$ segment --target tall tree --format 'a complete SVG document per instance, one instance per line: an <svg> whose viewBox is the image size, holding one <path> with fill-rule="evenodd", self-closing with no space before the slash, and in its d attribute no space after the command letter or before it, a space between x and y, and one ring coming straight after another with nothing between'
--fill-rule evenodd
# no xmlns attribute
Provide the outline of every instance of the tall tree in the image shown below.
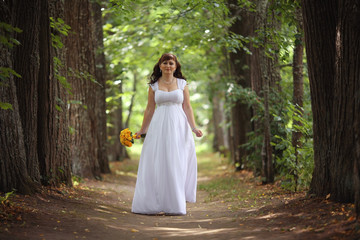
<svg viewBox="0 0 360 240"><path fill-rule="evenodd" d="M64 16L64 5L62 1L50 0L48 1L41 1L41 11L39 41L41 47L39 52L40 58L40 64L38 86L38 108L37 112L38 134L38 147L39 167L42 178L42 183L46 185L56 185L63 183L70 185L72 184L71 177L71 165L69 148L70 143L68 114L67 105L67 96L66 87L59 82L66 77L65 59L65 52L58 41L59 46L53 43L55 36L63 43L64 40L62 32L66 34L66 28L63 22Z"/></svg>
<svg viewBox="0 0 360 240"><path fill-rule="evenodd" d="M234 104L234 105L231 109L231 130L230 140L233 160L237 170L242 169L243 161L246 157L246 152L245 148L241 146L247 142L247 134L250 130L250 111L248 106L243 99L238 99ZM231 78L234 80L235 84L239 85L244 88L250 87L250 72L249 68L250 64L249 60L249 56L246 51L242 49L239 49L235 52L230 52L230 56L229 61ZM231 0L228 2L231 15L233 21L229 29L230 34L238 34L244 36L249 36L251 28L251 20L250 15L246 8L240 8L238 5L236 0Z"/></svg>
<svg viewBox="0 0 360 240"><path fill-rule="evenodd" d="M271 104L271 96L274 96L277 91L281 91L280 86L281 77L280 74L278 53L279 51L279 44L276 40L276 33L280 31L281 27L281 24L276 8L277 1L272 0L267 2L266 9L267 17L266 19L263 38L263 45L265 46L265 50L268 56L259 61L265 62L260 66L264 67L262 71L264 102L264 141L262 158L263 162L263 172L264 176L263 181L265 183L272 183L274 180L274 166L272 154L271 138L272 134L271 128L272 118L269 105Z"/></svg>
<svg viewBox="0 0 360 240"><path fill-rule="evenodd" d="M301 10L300 6L296 8L295 13L296 27L297 33L295 36L296 38L294 43L293 66L293 103L302 117L303 111L302 112L303 103L304 88L303 73L303 54L304 50L303 41L304 41L303 36L303 24ZM292 134L292 144L295 150L295 164L298 165L298 148L302 146L300 146L300 139L303 134L299 131L295 130ZM298 173L295 172L294 176L295 178L295 183L297 186ZM294 121L293 125L301 125L301 122L297 121Z"/></svg>
<svg viewBox="0 0 360 240"><path fill-rule="evenodd" d="M333 88L334 84L335 68L336 25L337 7L335 1L328 1L324 4L307 1L303 1L302 4L306 48L312 103L312 107L314 122L313 126L314 138L314 159L315 163L314 172L311 185L311 191L321 196L324 196L330 193L331 184L323 184L331 182L329 165L331 160L331 156L332 148L331 144L333 116L333 101L330 100L334 98Z"/></svg>
<svg viewBox="0 0 360 240"><path fill-rule="evenodd" d="M6 110L2 108L0 110L0 173L0 191L4 192L8 192L15 189L22 193L29 193L33 191L33 182L28 174L26 164L26 154L23 133L16 92L16 87L12 73L11 75L6 74L5 69L13 69L13 61L10 46L5 45L3 41L0 45L0 65L2 68L0 74L1 74L0 89L0 102L11 104L12 108ZM2 24L7 24L7 28L2 25L0 28L0 35L8 39L14 38L14 32L13 28L15 15L14 6L17 2L15 1L0 1L0 21Z"/></svg>
<svg viewBox="0 0 360 240"><path fill-rule="evenodd" d="M359 178L358 173L357 143L359 130L358 119L359 100L360 58L358 52L360 48L360 6L357 0L338 1L334 0L323 2L303 0L302 4L307 58L308 62L311 95L314 120L314 154L315 166L310 191L319 196L324 196L330 193L333 200L344 202L354 201L356 195L360 189L354 187ZM359 207L359 202L355 203Z"/></svg>
<svg viewBox="0 0 360 240"><path fill-rule="evenodd" d="M217 93L217 94L213 96L212 101L212 105L213 109L212 114L213 120L212 118L213 123L214 135L213 146L213 150L221 153L226 155L229 147L228 144L228 138L226 128L224 125L226 117L225 114L224 104L224 100L222 96Z"/></svg>
<svg viewBox="0 0 360 240"><path fill-rule="evenodd" d="M100 177L100 168L98 158L99 144L97 120L100 116L96 116L96 104L97 88L101 87L95 80L95 47L93 29L94 31L93 23L91 2L88 0L75 1L65 0L65 22L70 25L74 34L70 34L66 39L66 64L70 71L68 78L72 88L72 95L70 101L70 126L75 130L71 137L71 151L72 169L74 174L84 177Z"/></svg>
<svg viewBox="0 0 360 240"><path fill-rule="evenodd" d="M95 112L96 116L99 116L97 123L97 134L98 154L97 158L99 162L100 170L103 173L109 173L110 171L107 154L106 147L107 138L106 115L106 102L105 98L106 80L107 75L106 70L106 64L104 52L103 35L103 25L101 7L99 3L93 0L92 5L93 18L94 24L93 23L94 30L93 30L95 45L95 73L96 81L101 85L96 88L96 98L95 105L96 103Z"/></svg>
<svg viewBox="0 0 360 240"><path fill-rule="evenodd" d="M15 81L18 100L19 111L22 125L26 154L26 158L28 173L34 181L40 181L40 179L37 146L38 146L38 124L37 120L38 110L38 84L40 63L39 48L40 16L41 18L40 4L40 0L32 0L21 3L19 2L13 5L14 9L14 25L23 30L24 31L15 37L22 43L14 49L14 70L19 73L22 77L15 77Z"/></svg>
<svg viewBox="0 0 360 240"><path fill-rule="evenodd" d="M73 32L66 40L66 64L71 72L69 79L72 88L71 90L73 94L70 100L70 126L73 130L71 137L72 144L71 149L72 169L74 174L85 177L91 177L100 175L98 163L96 160L97 155L95 151L97 147L94 141L94 137L91 131L96 130L95 126L91 121L91 115L94 110L94 102L93 100L95 92L88 76L95 73L94 64L94 48L92 39L92 25L90 7L90 2L85 0L75 2L69 1L65 1L65 20L70 26ZM87 39L85 43L85 38Z"/></svg>
<svg viewBox="0 0 360 240"><path fill-rule="evenodd" d="M253 126L256 134L263 134L263 140L261 148L261 172L263 180L263 183L270 183L274 181L274 174L271 141L271 129L270 100L271 91L275 91L275 85L277 85L280 80L278 65L278 58L274 52L269 51L269 45L271 49L276 50L278 47L271 36L271 32L279 28L278 22L274 16L274 9L270 8L271 4L275 4L271 1L265 0L258 0L256 3L256 12L253 17L253 22L254 22L251 34L257 39L258 44L253 43L250 49L253 53L250 59L251 63L250 73L251 79L251 86L258 96L264 99L264 109L260 109L254 105L253 110L255 115L263 114L263 119L256 119ZM260 148L260 146L256 146L256 148Z"/></svg>
<svg viewBox="0 0 360 240"><path fill-rule="evenodd" d="M263 97L263 78L265 75L264 71L265 71L267 66L265 60L266 56L265 54L265 50L263 46L252 42L250 45L250 51L253 53L250 57L250 67L251 87L254 92L261 98ZM252 22L251 36L256 39L260 39L262 41L258 33L264 32L266 20L268 0L259 0L255 2L256 10L253 15ZM264 139L261 144L256 144L254 147L254 152L259 154L258 155L257 159L261 160L261 161L254 163L255 167L255 171L257 174L263 172L263 158L266 157L264 149ZM256 135L256 137L260 137L264 138L263 133L264 125L261 119L254 119L252 128ZM252 106L252 116L261 115L263 114L263 109L259 106Z"/></svg>

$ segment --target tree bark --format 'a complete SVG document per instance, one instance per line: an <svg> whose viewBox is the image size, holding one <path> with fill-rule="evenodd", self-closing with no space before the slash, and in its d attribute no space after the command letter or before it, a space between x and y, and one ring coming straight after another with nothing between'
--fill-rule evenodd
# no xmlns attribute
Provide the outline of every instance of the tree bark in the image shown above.
<svg viewBox="0 0 360 240"><path fill-rule="evenodd" d="M106 84L106 64L104 52L103 35L103 25L101 8L100 4L96 2L92 2L92 6L94 26L95 27L94 31L95 51L95 71L96 81L101 85L97 87L96 107L95 108L96 116L98 116L97 136L98 140L98 159L101 173L110 173L109 163L107 155L106 147L107 141L107 129L106 124L107 120L106 113L106 98L105 94Z"/></svg>
<svg viewBox="0 0 360 240"><path fill-rule="evenodd" d="M250 68L251 88L259 97L263 97L263 77L266 66L264 48L260 46L254 46L252 43L250 46L250 51L253 53L250 57ZM252 26L251 32L251 36L258 37L259 32L257 31L260 29L264 29L266 21L266 15L268 0L257 0L256 3L256 12L252 16L252 22L255 22ZM258 158L259 160L254 163L255 167L254 168L255 175L262 174L263 170L263 161L264 145L264 139L261 144L254 145L254 152L259 153ZM263 136L261 137L264 138L264 126L261 120L255 119L252 127L257 137ZM252 117L256 115L260 115L262 110L257 106L252 106Z"/></svg>
<svg viewBox="0 0 360 240"><path fill-rule="evenodd" d="M246 159L247 155L245 148L240 146L247 142L247 134L250 130L250 111L249 107L242 99L238 99L235 103L231 110L231 126L232 150L232 157L237 170L241 170L243 167L243 160ZM230 69L231 77L234 79L235 83L245 88L250 88L250 72L249 68L250 64L249 60L250 56L242 49L238 49L236 53L230 52ZM251 24L249 12L245 9L240 9L235 0L229 0L229 6L231 15L235 20L229 28L230 32L244 36L250 36Z"/></svg>
<svg viewBox="0 0 360 240"><path fill-rule="evenodd" d="M218 152L222 154L227 155L228 153L229 145L227 141L228 137L227 134L226 127L223 126L226 121L225 120L226 117L224 113L224 102L220 96L216 95L212 97L212 104L213 108L212 112L213 120L214 132L213 149Z"/></svg>
<svg viewBox="0 0 360 240"><path fill-rule="evenodd" d="M360 57L358 53L360 49L360 4L355 0L320 2L316 1L304 0L302 8L303 12L307 56L308 58L310 86L314 119L314 153L315 167L310 192L322 197L330 193L331 199L342 202L352 202L360 189L355 187L359 178L358 173L357 143L358 137L358 117L359 101Z"/></svg>
<svg viewBox="0 0 360 240"><path fill-rule="evenodd" d="M265 184L274 182L274 169L272 159L271 137L271 131L270 122L269 105L270 79L269 77L265 76L263 85L264 99L264 138L263 142L262 159L263 165L262 163L263 171L263 178L262 183Z"/></svg>
<svg viewBox="0 0 360 240"><path fill-rule="evenodd" d="M110 109L111 111L110 119L109 136L110 142L108 148L108 150L110 161L120 161L124 159L129 158L129 156L126 150L125 146L121 145L119 138L120 132L125 128L124 125L123 116L122 114L123 110L122 101L122 97L120 97L116 102L116 106L113 106L114 109ZM120 82L118 86L118 90L120 94L124 92L123 91L122 82Z"/></svg>
<svg viewBox="0 0 360 240"><path fill-rule="evenodd" d="M354 161L357 161L356 152L356 145L354 130L348 127L355 126L357 113L355 111L358 107L355 101L355 97L360 94L360 88L356 88L360 79L360 57L359 53L360 49L360 5L359 1L354 0L338 1L338 16L336 29L335 76L335 82L333 87L334 95L334 102L333 106L334 116L334 125L332 137L332 144L333 150L330 168L330 173L332 177L331 186L331 195L332 199L343 202L353 202L355 190L354 185Z"/></svg>
<svg viewBox="0 0 360 240"><path fill-rule="evenodd" d="M71 135L71 156L73 173L82 177L100 178L100 168L98 158L99 145L97 135L98 128L96 112L96 88L100 86L92 81L95 75L95 55L94 51L95 47L93 36L93 23L91 15L91 4L89 0L81 0L77 1L65 0L65 22L69 24L74 33L69 35L66 39L66 62L70 71L68 79L72 87L72 95L70 101L70 126L74 128L74 134Z"/></svg>
<svg viewBox="0 0 360 240"><path fill-rule="evenodd" d="M60 83L56 77L57 75L66 76L66 68L61 66L54 65L54 57L57 57L65 65L65 51L62 49L55 49L52 45L51 33L55 35L61 35L56 30L50 28L49 17L53 17L55 20L59 18L64 19L64 6L62 1L50 0L48 1L41 1L41 11L40 50L40 69L38 87L38 130L38 146L39 166L43 184L56 186L63 182L68 185L72 185L71 174L71 167L69 147L70 147L69 125L67 105L67 98L66 89Z"/></svg>
<svg viewBox="0 0 360 240"><path fill-rule="evenodd" d="M303 105L303 97L304 93L303 78L303 54L304 50L303 41L303 25L302 21L301 8L297 8L295 13L295 17L297 24L297 33L294 45L295 45L294 49L293 62L293 103L302 117L303 111L302 109ZM301 147L300 139L302 136L302 132L294 130L292 134L292 145L295 150L295 164L298 165L298 148ZM295 179L295 183L297 187L298 173L294 174ZM292 123L295 125L301 126L301 122L295 121ZM296 192L296 186L295 189Z"/></svg>
<svg viewBox="0 0 360 240"><path fill-rule="evenodd" d="M254 123L254 131L258 134L263 133L263 144L261 148L261 168L262 182L265 184L274 182L274 168L272 158L271 137L271 117L269 112L270 96L271 91L276 90L275 86L278 86L280 81L280 76L278 66L278 59L275 53L271 58L266 56L264 47L255 47L253 46L250 48L253 53L251 57L251 80L252 88L259 97L263 97L264 101L264 117L262 122L255 120ZM258 37L263 43L263 45L272 45L272 49L277 49L277 45L269 39L265 33L270 29L275 29L279 28L279 24L274 16L268 14L269 5L273 3L266 0L260 0L256 2L257 10L253 20L255 23L251 34ZM254 106L253 110L256 115L261 114L261 110Z"/></svg>
<svg viewBox="0 0 360 240"><path fill-rule="evenodd" d="M331 181L329 166L331 161L332 144L331 144L333 116L333 100L334 96L333 89L334 83L335 69L336 23L337 9L336 1L329 1L321 3L317 1L303 0L302 5L306 50L307 56L311 95L311 101L313 114L314 150L314 172L310 188L310 192L320 196L325 196L330 192L331 184L327 184Z"/></svg>
<svg viewBox="0 0 360 240"><path fill-rule="evenodd" d="M0 192L9 192L15 189L20 193L29 194L34 190L34 185L32 180L28 174L26 164L26 154L22 126L20 116L15 84L13 77L12 75L7 80L1 81L0 88L0 101L3 102L12 104L13 110L6 110L0 109L0 181ZM14 26L14 3L16 6L17 1L0 1L0 21ZM0 66L13 69L13 64L11 54L11 49L0 43ZM0 29L0 35L15 37L1 29Z"/></svg>
<svg viewBox="0 0 360 240"><path fill-rule="evenodd" d="M22 78L14 77L18 99L18 103L22 126L26 153L26 163L29 176L36 182L40 182L40 178L38 156L37 148L38 142L38 136L37 131L38 127L37 123L38 103L38 81L40 64L39 59L39 43L40 21L41 14L40 7L40 0L28 0L30 1L20 2L14 5L14 25L23 30L23 32L16 35L16 38L22 43L14 49L14 70L22 76Z"/></svg>
<svg viewBox="0 0 360 240"><path fill-rule="evenodd" d="M133 85L133 93L131 97L130 103L128 111L128 115L125 122L125 128L128 128L129 126L132 113L132 111L134 103L136 91L137 81L137 75L136 70L133 70L133 80L134 78Z"/></svg>

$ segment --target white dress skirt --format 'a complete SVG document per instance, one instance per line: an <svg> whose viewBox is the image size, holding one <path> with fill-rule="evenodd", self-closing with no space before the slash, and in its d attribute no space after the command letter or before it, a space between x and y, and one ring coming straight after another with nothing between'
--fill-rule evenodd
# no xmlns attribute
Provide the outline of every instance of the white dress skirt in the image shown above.
<svg viewBox="0 0 360 240"><path fill-rule="evenodd" d="M186 85L186 81L182 79L177 79L178 89L170 92L166 92L158 89L158 81L154 84L150 85L155 93L155 101L157 106L148 129L143 145L139 165L135 190L132 206L132 213L149 214L155 214L162 213L178 215L182 215L186 214L186 202L196 202L197 173L197 162L193 135L182 107L183 99L184 101L183 90Z"/></svg>

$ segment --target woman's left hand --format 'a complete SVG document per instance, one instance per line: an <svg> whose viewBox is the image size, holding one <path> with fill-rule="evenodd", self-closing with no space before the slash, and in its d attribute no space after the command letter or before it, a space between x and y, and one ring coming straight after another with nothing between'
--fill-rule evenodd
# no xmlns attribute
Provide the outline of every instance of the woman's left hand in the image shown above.
<svg viewBox="0 0 360 240"><path fill-rule="evenodd" d="M203 135L202 131L198 129L194 129L193 131L196 135L198 137L202 137Z"/></svg>

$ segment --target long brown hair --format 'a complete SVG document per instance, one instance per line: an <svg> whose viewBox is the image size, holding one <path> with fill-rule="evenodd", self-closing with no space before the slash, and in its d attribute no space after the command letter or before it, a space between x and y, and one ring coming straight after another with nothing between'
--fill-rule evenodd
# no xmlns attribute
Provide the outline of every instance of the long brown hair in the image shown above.
<svg viewBox="0 0 360 240"><path fill-rule="evenodd" d="M181 71L181 65L178 61L176 56L174 54L168 53L164 53L160 58L153 68L153 72L150 77L150 84L153 84L158 81L158 80L162 75L161 71L160 70L160 64L165 61L170 60L171 60L175 61L176 65L176 69L173 75L174 75L174 77L186 80Z"/></svg>

